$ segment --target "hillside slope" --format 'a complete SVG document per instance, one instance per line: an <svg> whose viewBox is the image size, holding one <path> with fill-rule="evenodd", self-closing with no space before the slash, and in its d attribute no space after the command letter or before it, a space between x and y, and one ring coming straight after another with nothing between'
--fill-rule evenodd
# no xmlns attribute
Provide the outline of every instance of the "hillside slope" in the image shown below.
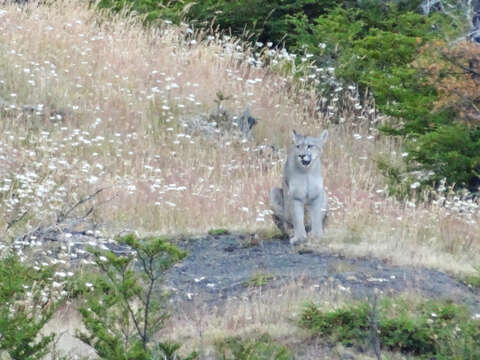
<svg viewBox="0 0 480 360"><path fill-rule="evenodd" d="M401 159L400 143L381 136L375 127L385 119L371 104L361 105L357 86L338 87L337 117L318 111L321 98L309 84L315 81L332 81L332 70L308 64L306 56L302 66L287 51L260 46L253 48L227 36L196 33L186 25L177 28L167 24L157 29L145 29L138 19L130 16L101 14L77 1L58 1L49 5L32 2L20 8L13 4L0 5L0 249L3 253L15 239L15 247L23 259L31 253L43 256L29 260L36 266L57 263L60 271L83 258L87 244L107 249L116 233L127 232L185 235L191 256L173 268L166 283L187 298L164 331L191 350L229 335L248 335L267 330L276 339L285 339L307 349L305 358L314 359L325 347L304 342L306 336L291 319L298 319L299 305L314 300L331 309L373 291L372 282L385 292L404 293L415 298L420 287L429 298L451 291L454 302L462 297L474 309L478 309L478 292L438 270L464 276L480 263L480 224L477 203L454 195L431 194L431 204L389 198L375 162L382 157ZM330 129L323 160L331 210L325 238L309 243L308 253L297 253L276 235L268 204L268 192L280 183L285 152L292 128L307 134L318 134L325 128ZM45 331L69 330L65 349L69 350L80 321L74 307L66 302ZM221 304L211 303L214 272L233 296ZM245 235L191 238L190 234L201 234L220 227L235 231ZM233 123L249 116L257 121L250 134ZM54 284L63 289L68 271ZM277 276L271 288L262 286L272 276ZM301 66L311 69L307 79L302 76ZM246 290L243 281L261 283ZM243 238L252 240L246 244L236 240ZM208 282L200 278L210 271Z"/></svg>
<svg viewBox="0 0 480 360"><path fill-rule="evenodd" d="M5 239L21 235L39 226L55 223L62 212L100 189L105 189L89 203L76 207L75 211L101 225L106 237L126 229L159 233L200 233L212 228L226 227L230 229L271 232L273 227L269 214L268 194L271 187L280 183L284 149L290 140L290 131L294 128L304 133L316 134L328 126L330 135L323 157L331 211L327 235L318 247L360 256L374 255L399 264L421 265L456 272L470 272L480 261L478 203L441 195L431 204L400 202L385 196L385 185L374 164L380 156L401 157L398 144L379 135L374 127L384 118L372 107L360 105L358 91L354 85L339 90L343 105L343 117L334 119L316 110L320 99L304 78L298 78L292 55L277 49L253 48L221 34L210 36L195 33L187 26L144 29L134 17L100 15L79 2L59 2L48 6L32 3L22 8L2 4L0 28L0 96L2 100L0 147L0 225ZM221 122L241 117L247 107L257 123L250 138L244 139ZM326 79L330 70L312 66L311 78Z"/></svg>

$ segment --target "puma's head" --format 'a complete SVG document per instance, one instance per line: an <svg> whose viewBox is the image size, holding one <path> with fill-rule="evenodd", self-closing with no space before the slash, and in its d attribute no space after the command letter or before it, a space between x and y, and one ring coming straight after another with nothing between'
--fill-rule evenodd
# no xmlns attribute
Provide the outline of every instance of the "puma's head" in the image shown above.
<svg viewBox="0 0 480 360"><path fill-rule="evenodd" d="M319 137L304 136L299 134L293 129L293 146L292 151L293 151L295 160L298 166L302 168L309 168L311 165L313 163L319 159L322 151L323 145L327 138L328 133L325 129Z"/></svg>

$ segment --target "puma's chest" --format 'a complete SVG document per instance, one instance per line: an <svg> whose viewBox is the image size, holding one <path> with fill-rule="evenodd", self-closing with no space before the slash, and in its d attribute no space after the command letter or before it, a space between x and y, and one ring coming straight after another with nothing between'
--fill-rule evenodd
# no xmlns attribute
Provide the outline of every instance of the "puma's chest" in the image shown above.
<svg viewBox="0 0 480 360"><path fill-rule="evenodd" d="M288 182L288 194L293 198L304 201L309 202L317 198L323 191L323 180L321 175L309 174L302 174L292 177Z"/></svg>

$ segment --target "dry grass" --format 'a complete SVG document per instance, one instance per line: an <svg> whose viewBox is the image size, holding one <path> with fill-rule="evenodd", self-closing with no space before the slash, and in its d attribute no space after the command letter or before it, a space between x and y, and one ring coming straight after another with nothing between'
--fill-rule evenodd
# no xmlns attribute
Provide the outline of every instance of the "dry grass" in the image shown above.
<svg viewBox="0 0 480 360"><path fill-rule="evenodd" d="M0 117L0 227L4 238L16 236L39 224L51 222L61 209L100 188L106 188L96 206L95 215L111 234L126 228L158 233L200 233L218 227L252 231L270 230L273 226L268 214L268 194L271 187L280 183L282 159L270 151L269 144L286 147L292 127L306 133L318 134L326 126L330 133L324 156L325 176L330 196L331 213L327 236L315 245L356 256L369 254L389 259L394 263L423 265L456 272L471 270L471 264L480 263L480 227L476 207L454 200L447 207L399 202L385 196L385 186L375 164L378 154L401 156L398 144L377 134L374 124L379 121L371 107L360 105L356 88L342 89L342 108L333 104L319 113L320 97L306 86L296 86L291 74L283 76L267 67L250 65L255 59L268 60L280 67L292 61L288 55L277 52L269 57L268 50L251 48L223 36L202 40L200 34L190 34L188 27L144 30L135 19L123 16L103 17L76 1L60 1L48 6L33 3L19 10L15 5L2 5L0 16L0 97L4 99ZM223 104L230 113L240 114L248 103L259 122L252 140L245 142L230 136L206 137L187 126L192 119L213 109L219 91L232 98ZM318 82L326 77L327 69L318 69ZM20 109L24 105L34 105L33 113Z"/></svg>
<svg viewBox="0 0 480 360"><path fill-rule="evenodd" d="M317 284L299 277L296 281L290 280L271 289L258 289L239 298L230 299L218 307L207 306L199 299L193 300L190 305L184 307L184 311L175 313L169 321L167 327L158 335L164 340L169 338L182 343L182 352L186 354L194 350L201 350L201 359L215 359L215 345L233 337L240 337L246 339L257 338L264 334L268 334L280 344L288 346L298 359L310 360L323 359L329 359L334 360L347 358L362 359L375 359L372 346L370 353L360 353L354 349L345 348L340 344L330 344L325 339L313 337L309 331L299 327L300 316L306 304L314 302L321 310L326 312L356 304L359 300L353 299L348 289L333 281L327 281ZM420 303L425 300L413 291L408 290L400 298L412 304ZM405 354L382 351L383 357L387 359L405 359L411 357Z"/></svg>
<svg viewBox="0 0 480 360"><path fill-rule="evenodd" d="M290 281L273 289L256 289L240 298L232 298L219 308L212 308L202 303L201 299L196 299L182 312L176 313L170 320L168 325L161 334L162 338L169 337L182 342L184 351L198 349L202 349L204 358L210 358L213 354L215 343L220 342L230 337L238 336L248 338L267 333L275 339L292 347L296 346L308 339L308 333L301 330L298 326L299 317L303 307L307 302L313 301L326 309L337 308L351 301L349 293L336 288L333 283L313 284L299 279L295 281Z"/></svg>
<svg viewBox="0 0 480 360"><path fill-rule="evenodd" d="M332 347L323 339L313 339L308 331L299 327L299 321L302 310L307 303L313 302L325 311L341 308L357 302L351 296L350 291L333 280L320 283L315 283L305 278L299 277L295 280L290 280L278 283L274 287L250 288L242 296L229 298L225 303L220 303L216 306L210 306L195 296L191 303L183 303L181 310L176 310L168 320L165 327L156 335L160 341L171 341L183 344L179 352L185 355L193 351L200 351L202 359L215 359L215 345L231 337L254 338L267 334L280 344L286 345L297 355L302 354L301 359L318 359L321 353L323 359L343 359L345 353L360 359L374 359L367 354L360 354L352 350L346 349L341 346ZM76 309L76 305L67 303L60 308L41 332L48 334L55 332L57 336L55 350L58 356L68 354L72 358L96 358L92 349L81 342L75 336L78 330L84 331L80 315ZM404 296L413 302L422 300L416 295L412 295L407 292ZM385 351L384 355L392 359L403 358L398 354L391 354Z"/></svg>

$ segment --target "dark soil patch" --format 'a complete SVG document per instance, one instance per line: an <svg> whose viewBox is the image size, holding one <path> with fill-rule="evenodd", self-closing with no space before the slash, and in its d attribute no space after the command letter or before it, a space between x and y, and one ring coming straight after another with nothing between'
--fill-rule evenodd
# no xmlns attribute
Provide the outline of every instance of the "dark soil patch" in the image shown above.
<svg viewBox="0 0 480 360"><path fill-rule="evenodd" d="M377 289L383 293L393 295L408 291L417 293L428 298L444 299L464 304L477 312L480 308L480 293L478 289L473 289L454 278L442 272L428 269L393 266L376 259L356 258L348 258L331 254L307 251L298 251L285 240L275 239L253 242L245 235L220 235L200 237L183 241L179 245L188 251L189 255L184 261L170 270L166 277L166 285L175 289L176 299L188 301L197 298L211 305L217 305L230 297L243 295L249 286L279 286L287 280L302 279L303 283L310 281L321 286L327 282L348 290L354 298L365 298Z"/></svg>
<svg viewBox="0 0 480 360"><path fill-rule="evenodd" d="M177 245L185 249L189 254L184 261L174 266L166 275L166 285L174 290L174 300L182 302L195 299L204 302L208 305L219 305L228 298L249 296L252 289L279 287L293 280L298 282L299 286L314 285L320 289L326 286L343 289L351 294L354 298L363 299L378 290L385 294L394 295L404 292L417 293L428 298L443 299L465 304L476 312L480 312L480 289L472 288L455 278L439 271L421 268L392 266L378 259L366 258L347 258L334 254L300 250L291 246L286 239L271 239L263 240L247 235L231 234L223 231L216 234L181 240ZM75 226L69 223L63 226L42 227L16 239L14 247L22 250L37 261L55 258L59 261L68 260L64 267L75 267L80 264L82 259L88 258L87 246L92 246L111 251L118 255L130 254L130 249L104 237L94 226Z"/></svg>

